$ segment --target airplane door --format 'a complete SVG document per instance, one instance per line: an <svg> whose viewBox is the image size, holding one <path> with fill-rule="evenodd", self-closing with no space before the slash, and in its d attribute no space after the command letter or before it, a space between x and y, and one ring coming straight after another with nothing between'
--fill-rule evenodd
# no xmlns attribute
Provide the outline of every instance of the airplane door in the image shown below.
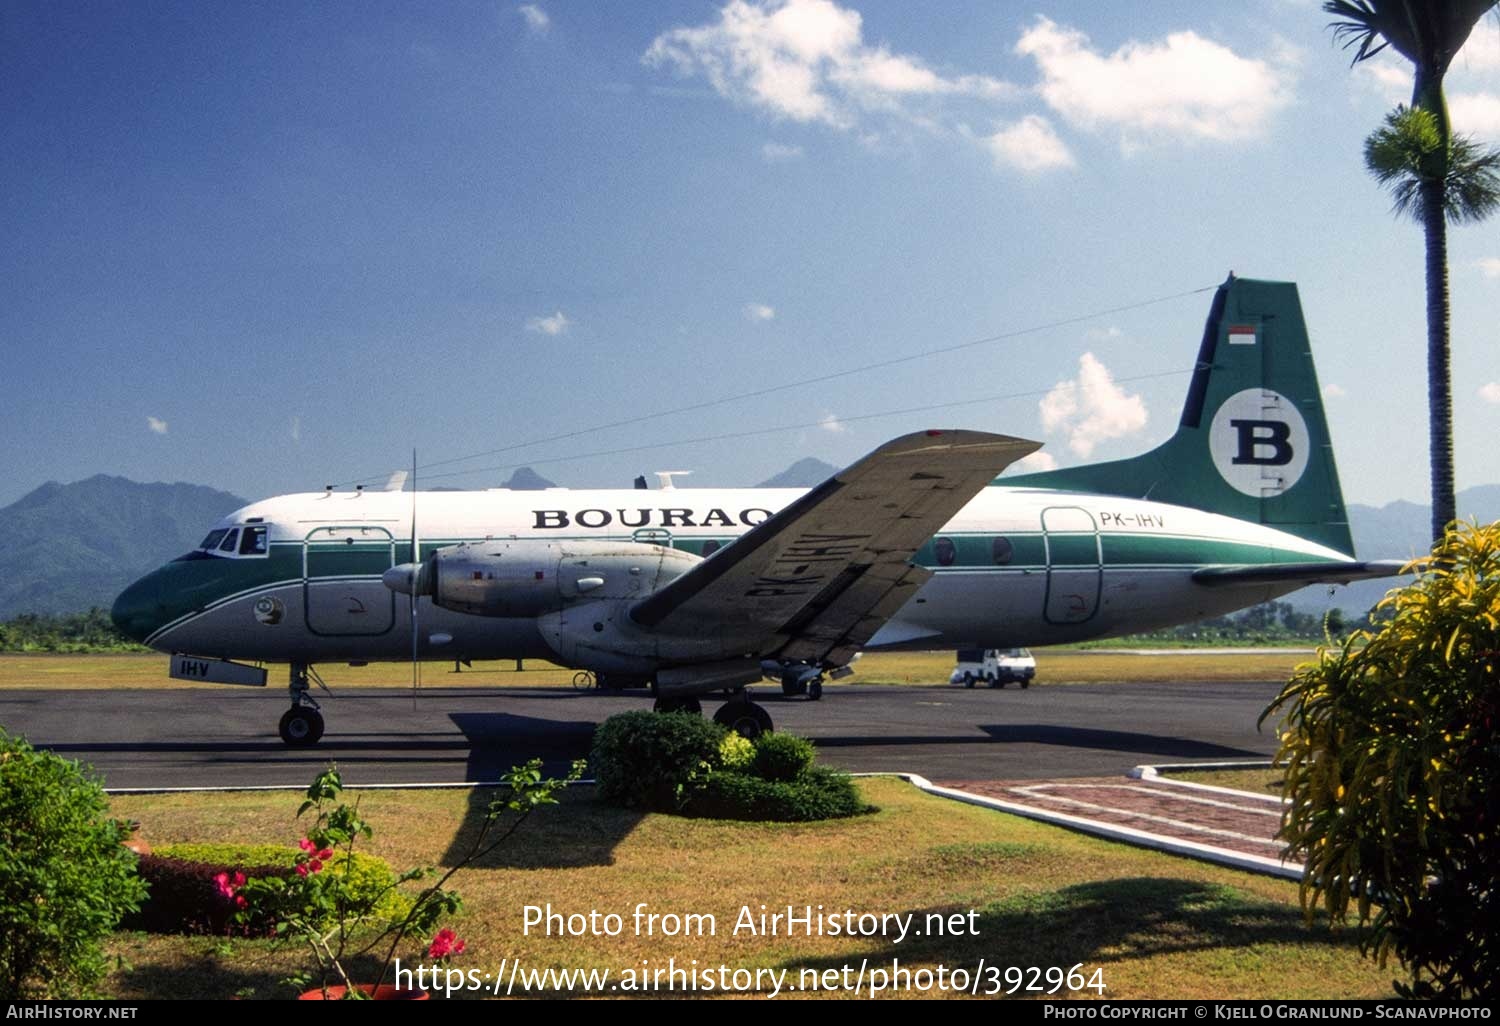
<svg viewBox="0 0 1500 1026"><path fill-rule="evenodd" d="M304 540L304 608L307 627L312 633L325 636L373 636L390 632L395 622L395 594L383 584L379 576L395 562L395 540L388 530L381 527L355 525L316 527Z"/></svg>
<svg viewBox="0 0 1500 1026"><path fill-rule="evenodd" d="M1077 624L1091 619L1097 611L1102 583L1102 561L1097 526L1091 514L1079 507L1050 507L1042 511L1041 517L1048 568L1044 615L1047 622L1055 624Z"/></svg>

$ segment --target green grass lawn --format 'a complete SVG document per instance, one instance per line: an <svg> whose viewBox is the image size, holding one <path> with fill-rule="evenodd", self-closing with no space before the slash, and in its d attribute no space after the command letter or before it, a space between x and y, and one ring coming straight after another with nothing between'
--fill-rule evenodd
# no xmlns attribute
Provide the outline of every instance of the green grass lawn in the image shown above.
<svg viewBox="0 0 1500 1026"><path fill-rule="evenodd" d="M454 877L466 908L453 925L469 945L456 967L494 973L516 958L524 968L638 969L648 963L784 970L794 986L802 971L899 964L908 968L1048 967L1098 969L1109 998L1333 998L1390 996L1390 975L1359 955L1355 936L1304 923L1294 884L1128 847L929 796L893 779L871 778L859 785L880 812L855 819L787 825L690 820L602 807L587 786L571 790L560 806L543 810L497 856ZM122 998L288 996L278 981L299 965L296 951L266 942L119 933L109 947L123 962L108 980L109 993ZM154 795L113 797L112 814L141 821L146 838L157 844L205 839L296 844L296 795L283 792L204 796ZM444 862L475 823L486 802L482 791L365 791L360 806L377 830L369 848L399 868ZM961 936L771 937L732 931L743 907L758 915L762 904L770 911L821 905L829 913L914 914L919 927L928 913L959 914L966 928ZM523 907L549 905L560 913L618 913L627 925L620 936L547 936L523 931ZM631 913L643 901L651 912L715 916L714 934L688 937L636 936Z"/></svg>
<svg viewBox="0 0 1500 1026"><path fill-rule="evenodd" d="M1296 665L1312 658L1307 654L1254 652L1208 653L1185 650L1164 655L1067 649L1037 649L1037 687L1074 683L1247 680L1286 680ZM0 654L0 687L39 687L69 689L156 687L182 689L225 686L170 680L166 654ZM455 674L452 661L422 663L421 678L424 687L571 687L575 672L544 661L529 659L518 673L514 661L479 662ZM954 665L953 651L869 653L857 660L847 684L946 684ZM351 687L410 687L412 670L407 663L377 663L362 667L331 664L317 667L331 685ZM268 687L285 687L288 669L280 663L269 666Z"/></svg>

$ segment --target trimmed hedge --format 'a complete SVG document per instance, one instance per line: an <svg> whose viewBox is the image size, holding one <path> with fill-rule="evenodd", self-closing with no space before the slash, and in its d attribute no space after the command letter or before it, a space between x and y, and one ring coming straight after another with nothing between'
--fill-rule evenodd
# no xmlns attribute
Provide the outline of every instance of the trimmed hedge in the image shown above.
<svg viewBox="0 0 1500 1026"><path fill-rule="evenodd" d="M139 859L139 872L151 889L139 912L122 921L123 928L159 933L207 935L270 936L274 932L269 918L237 923L234 903L220 894L214 879L220 872L243 873L247 878L285 876L293 872L298 849L272 845L180 844L163 846ZM350 859L340 853L328 863L328 872L350 872L353 894L362 897L384 894L376 907L379 912L399 919L410 907L410 898L396 889L396 877L389 864L379 857L357 852Z"/></svg>
<svg viewBox="0 0 1500 1026"><path fill-rule="evenodd" d="M874 811L860 796L852 778L846 773L824 767L809 767L795 781L769 780L742 772L720 771L712 774L705 785L688 803L684 813L696 817L738 820L801 822L848 817Z"/></svg>
<svg viewBox="0 0 1500 1026"><path fill-rule="evenodd" d="M153 852L139 857L138 871L150 890L139 911L123 919L120 927L154 933L259 937L272 936L273 930L270 920L236 924L236 905L220 893L214 877L221 872L244 872L247 877L281 875L291 871L286 865L209 863L185 860Z"/></svg>

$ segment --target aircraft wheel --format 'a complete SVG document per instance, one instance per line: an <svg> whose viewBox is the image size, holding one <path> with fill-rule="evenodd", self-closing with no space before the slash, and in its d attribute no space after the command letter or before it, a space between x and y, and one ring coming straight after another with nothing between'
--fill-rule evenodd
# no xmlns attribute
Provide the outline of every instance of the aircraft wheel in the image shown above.
<svg viewBox="0 0 1500 1026"><path fill-rule="evenodd" d="M292 747L306 747L316 744L324 734L324 719L317 710L306 706L294 706L282 715L279 725L279 733L284 743Z"/></svg>
<svg viewBox="0 0 1500 1026"><path fill-rule="evenodd" d="M753 740L761 735L772 731L773 727L772 719L763 707L753 702L741 700L726 702L714 715L715 722L732 730L748 739Z"/></svg>
<svg viewBox="0 0 1500 1026"><path fill-rule="evenodd" d="M702 711L700 700L695 697L686 698L657 698L653 707L656 712L660 713L681 712L700 716Z"/></svg>
<svg viewBox="0 0 1500 1026"><path fill-rule="evenodd" d="M823 687L821 679L815 679L808 684L808 699L811 701L818 701L822 697Z"/></svg>

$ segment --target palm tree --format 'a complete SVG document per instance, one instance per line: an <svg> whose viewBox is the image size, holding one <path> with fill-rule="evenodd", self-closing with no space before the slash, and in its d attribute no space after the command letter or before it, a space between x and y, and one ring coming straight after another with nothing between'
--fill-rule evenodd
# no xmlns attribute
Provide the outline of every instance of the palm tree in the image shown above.
<svg viewBox="0 0 1500 1026"><path fill-rule="evenodd" d="M1449 360L1449 302L1446 245L1446 223L1483 220L1500 204L1500 153L1483 151L1467 139L1453 136L1442 85L1451 63L1481 19L1500 5L1500 0L1327 0L1322 9L1338 18L1330 26L1336 39L1355 50L1353 64L1370 58L1389 46L1413 64L1414 84L1411 108L1399 107L1365 143L1366 165L1379 182L1393 190L1397 212L1409 214L1423 226L1426 249L1429 417L1433 536L1438 539L1456 515L1452 442L1452 405Z"/></svg>

